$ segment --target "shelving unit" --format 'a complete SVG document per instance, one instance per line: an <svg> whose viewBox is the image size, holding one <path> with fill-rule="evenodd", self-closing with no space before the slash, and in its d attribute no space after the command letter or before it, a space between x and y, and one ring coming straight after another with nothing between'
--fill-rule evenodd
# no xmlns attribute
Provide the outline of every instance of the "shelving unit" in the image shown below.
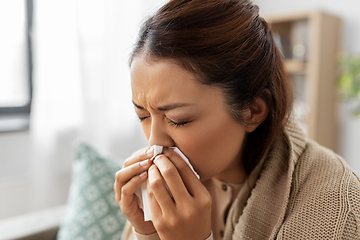
<svg viewBox="0 0 360 240"><path fill-rule="evenodd" d="M335 151L337 150L337 125L336 94L335 83L337 76L337 64L340 47L342 33L341 20L337 17L323 12L316 11L312 12L307 12L287 14L280 14L266 17L266 20L270 25L273 31L275 39L285 59L286 67L291 77L293 83L295 100L294 105L294 111L295 117L309 137L322 145L327 147Z"/></svg>

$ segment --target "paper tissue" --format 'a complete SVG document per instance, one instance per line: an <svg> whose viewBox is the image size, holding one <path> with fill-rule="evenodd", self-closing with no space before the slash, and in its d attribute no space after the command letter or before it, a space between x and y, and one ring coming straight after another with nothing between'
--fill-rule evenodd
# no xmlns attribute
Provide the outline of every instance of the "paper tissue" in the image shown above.
<svg viewBox="0 0 360 240"><path fill-rule="evenodd" d="M136 190L135 193L138 198L138 202L139 206L143 211L144 213L144 217L145 221L149 221L152 220L149 203L148 201L147 188L147 182L145 182L139 186ZM194 172L199 180L199 176L195 171L189 161L183 153L176 147L170 147L170 149L174 150L189 166L193 172ZM153 145L152 147L154 150L154 154L151 160L154 160L156 156L162 153L163 151L163 146Z"/></svg>

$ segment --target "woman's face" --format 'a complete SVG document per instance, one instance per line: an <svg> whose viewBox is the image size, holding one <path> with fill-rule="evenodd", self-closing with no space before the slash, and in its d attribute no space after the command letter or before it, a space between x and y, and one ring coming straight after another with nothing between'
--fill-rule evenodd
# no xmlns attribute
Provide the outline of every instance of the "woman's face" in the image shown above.
<svg viewBox="0 0 360 240"><path fill-rule="evenodd" d="M203 181L215 176L220 180L237 183L243 182L246 177L241 164L241 153L246 133L245 125L239 123L233 119L227 110L222 92L219 88L202 84L196 79L195 75L181 67L173 61L165 60L151 62L147 61L141 56L136 56L131 65L131 77L133 101L137 115L141 121L142 128L150 145L160 145L169 147L176 146L185 154Z"/></svg>

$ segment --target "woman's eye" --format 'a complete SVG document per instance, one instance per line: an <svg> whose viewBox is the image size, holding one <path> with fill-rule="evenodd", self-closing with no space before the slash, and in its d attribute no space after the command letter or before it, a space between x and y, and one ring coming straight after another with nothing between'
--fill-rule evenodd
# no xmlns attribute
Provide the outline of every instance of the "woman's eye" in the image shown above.
<svg viewBox="0 0 360 240"><path fill-rule="evenodd" d="M138 117L140 121L141 122L146 119L150 117L151 116L146 116L144 117Z"/></svg>
<svg viewBox="0 0 360 240"><path fill-rule="evenodd" d="M171 126L176 128L179 127L183 126L191 121L181 122L179 123L172 120L171 119L167 118L169 123Z"/></svg>

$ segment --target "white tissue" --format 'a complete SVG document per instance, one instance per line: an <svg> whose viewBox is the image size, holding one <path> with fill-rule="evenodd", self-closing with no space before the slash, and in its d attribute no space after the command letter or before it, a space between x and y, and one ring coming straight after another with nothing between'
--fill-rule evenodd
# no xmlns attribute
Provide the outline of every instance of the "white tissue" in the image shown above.
<svg viewBox="0 0 360 240"><path fill-rule="evenodd" d="M163 150L163 146L154 145L150 148L153 148L154 152L153 157L149 160L153 161L157 155L161 154Z"/></svg>
<svg viewBox="0 0 360 240"><path fill-rule="evenodd" d="M147 182L145 182L142 184L136 189L135 194L137 196L138 202L139 207L143 210L144 214L144 220L147 221L151 221L152 219L147 192ZM194 173L197 177L198 179L200 178L198 174L195 171L189 161L183 153L176 147L170 147L170 149L174 150L189 166ZM157 155L161 154L163 150L163 146L161 146L153 145L152 147L154 150L154 154L152 158L149 160L154 160Z"/></svg>

